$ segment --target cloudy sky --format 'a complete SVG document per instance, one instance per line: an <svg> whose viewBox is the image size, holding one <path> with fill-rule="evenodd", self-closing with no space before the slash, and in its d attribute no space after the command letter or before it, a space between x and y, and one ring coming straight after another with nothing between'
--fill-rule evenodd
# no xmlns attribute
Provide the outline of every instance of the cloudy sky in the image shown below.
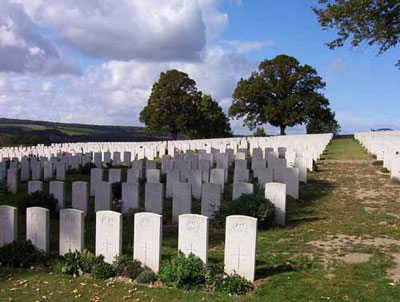
<svg viewBox="0 0 400 302"><path fill-rule="evenodd" d="M127 125L140 125L138 114L146 103L152 85L158 78L161 71L174 68L187 72L197 83L199 89L214 96L225 110L230 106L233 91L239 79L248 76L263 59L270 59L279 54L294 55L301 63L313 65L328 84L324 92L329 99L343 130L347 133L379 127L400 128L400 72L394 65L400 56L397 48L377 57L377 48L365 46L354 49L349 46L336 50L330 50L323 44L334 38L334 33L322 30L310 7L317 4L317 0L292 0L270 1L239 0L79 0L0 0L0 117L96 124ZM236 119L231 123L236 133L241 134L249 133ZM294 133L304 130L300 127L288 131ZM268 127L268 133L275 133L279 130Z"/></svg>

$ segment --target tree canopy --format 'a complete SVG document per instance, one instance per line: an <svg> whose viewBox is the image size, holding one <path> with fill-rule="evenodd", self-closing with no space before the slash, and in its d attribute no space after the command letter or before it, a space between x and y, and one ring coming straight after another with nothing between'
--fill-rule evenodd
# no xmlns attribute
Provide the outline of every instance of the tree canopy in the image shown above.
<svg viewBox="0 0 400 302"><path fill-rule="evenodd" d="M228 137L232 136L232 133L230 125L229 119L223 111L217 101L213 99L211 95L203 95L201 99L195 103L196 107L196 117L197 121L193 127L185 134L190 138L194 139L207 138L215 138Z"/></svg>
<svg viewBox="0 0 400 302"><path fill-rule="evenodd" d="M173 139L176 139L179 133L187 136L192 139L225 137L232 136L229 120L218 103L209 95L202 95L201 91L197 90L195 81L189 78L187 74L177 70L170 70L161 73L158 81L153 85L151 94L147 104L140 114L140 121L146 125L145 131L150 134L170 134Z"/></svg>
<svg viewBox="0 0 400 302"><path fill-rule="evenodd" d="M385 52L389 49L397 45L400 39L400 2L397 0L319 0L319 3L324 7L320 8L313 7L313 11L317 14L319 22L324 29L337 29L337 38L327 44L331 49L343 46L346 40L351 39L351 46L359 46L362 42L366 42L370 45L377 45L379 48L379 53ZM400 59L397 64L400 69Z"/></svg>
<svg viewBox="0 0 400 302"><path fill-rule="evenodd" d="M325 84L317 73L315 69L308 65L302 65L293 57L285 55L279 55L273 59L261 62L257 71L253 72L249 78L240 80L233 94L233 101L229 111L229 116L237 118L244 118L244 124L252 130L258 126L268 123L276 127L280 127L281 136L285 134L285 128L305 123L307 120L307 113L313 101L321 101L321 95L318 91L324 88Z"/></svg>
<svg viewBox="0 0 400 302"><path fill-rule="evenodd" d="M341 128L335 117L335 113L329 108L329 101L324 96L320 95L313 101L308 104L306 111L307 118L306 123L306 129L308 134L323 133L332 133L335 135L339 132Z"/></svg>
<svg viewBox="0 0 400 302"><path fill-rule="evenodd" d="M177 70L170 70L161 73L158 81L153 85L151 94L148 103L140 113L140 121L146 124L145 131L150 134L162 134L169 133L173 139L177 138L178 133L184 133L195 126L196 107L195 103L201 100L201 93L197 90L195 81L189 78L187 74Z"/></svg>

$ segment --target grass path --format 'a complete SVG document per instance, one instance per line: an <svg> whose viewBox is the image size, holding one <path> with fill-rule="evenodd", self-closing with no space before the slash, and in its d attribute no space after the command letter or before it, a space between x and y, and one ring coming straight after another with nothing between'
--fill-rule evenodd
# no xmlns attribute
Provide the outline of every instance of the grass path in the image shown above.
<svg viewBox="0 0 400 302"><path fill-rule="evenodd" d="M102 281L73 278L47 272L29 272L21 270L0 269L0 301L169 301L280 301L347 301L396 302L400 301L400 287L396 282L400 277L400 188L389 185L389 175L382 172L380 163L370 156L352 139L338 139L331 142L319 163L317 171L309 174L309 183L301 185L300 201L288 200L288 226L283 228L279 227L259 232L257 248L257 290L252 295L244 297L229 297L225 295L202 292L186 292L174 289L151 289L137 285L117 283L108 284ZM223 236L219 233L210 233L211 262L223 262ZM172 253L176 248L176 232L166 233L163 245L163 255Z"/></svg>

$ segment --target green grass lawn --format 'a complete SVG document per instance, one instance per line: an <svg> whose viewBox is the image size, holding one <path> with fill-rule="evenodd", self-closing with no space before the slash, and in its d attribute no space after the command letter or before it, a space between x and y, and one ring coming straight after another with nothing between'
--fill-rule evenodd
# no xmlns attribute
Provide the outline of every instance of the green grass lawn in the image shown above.
<svg viewBox="0 0 400 302"><path fill-rule="evenodd" d="M0 301L179 301L368 301L375 302L400 301L400 288L390 277L391 270L396 268L395 258L400 252L400 188L389 185L389 175L380 172L381 168L353 139L339 139L332 142L318 163L318 171L309 173L308 183L300 186L300 200L296 201L289 199L288 206L287 226L274 228L259 232L257 246L256 283L257 289L248 296L236 297L199 291L189 292L176 289L149 288L132 284L116 283L83 278L74 278L51 272L51 268L40 271L32 271L0 268ZM164 260L177 250L177 228L171 224L171 201L167 200L166 207L162 254ZM223 263L224 232L213 230L210 234L210 263ZM133 225L131 221L124 221L123 237L125 254L132 255ZM86 217L85 244L89 249L94 250L94 215ZM56 254L58 243L58 220L51 219L51 249ZM88 180L88 176L70 174L67 181L67 205L70 201L71 181L78 179ZM21 239L25 236L25 216L20 214L19 235ZM16 196L6 195L0 197L1 204L11 204ZM19 191L26 192L26 184L21 184ZM200 206L196 203L193 211L199 212ZM394 278L400 278L394 269Z"/></svg>

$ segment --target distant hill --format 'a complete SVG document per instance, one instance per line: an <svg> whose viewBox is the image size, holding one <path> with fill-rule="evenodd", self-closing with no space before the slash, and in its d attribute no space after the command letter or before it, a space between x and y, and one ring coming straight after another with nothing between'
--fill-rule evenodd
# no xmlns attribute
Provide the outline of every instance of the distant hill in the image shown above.
<svg viewBox="0 0 400 302"><path fill-rule="evenodd" d="M20 145L47 144L54 143L73 142L118 141L153 141L166 139L166 137L147 136L144 132L144 127L122 126L107 126L97 125L75 124L40 121L25 120L0 118L0 146Z"/></svg>

